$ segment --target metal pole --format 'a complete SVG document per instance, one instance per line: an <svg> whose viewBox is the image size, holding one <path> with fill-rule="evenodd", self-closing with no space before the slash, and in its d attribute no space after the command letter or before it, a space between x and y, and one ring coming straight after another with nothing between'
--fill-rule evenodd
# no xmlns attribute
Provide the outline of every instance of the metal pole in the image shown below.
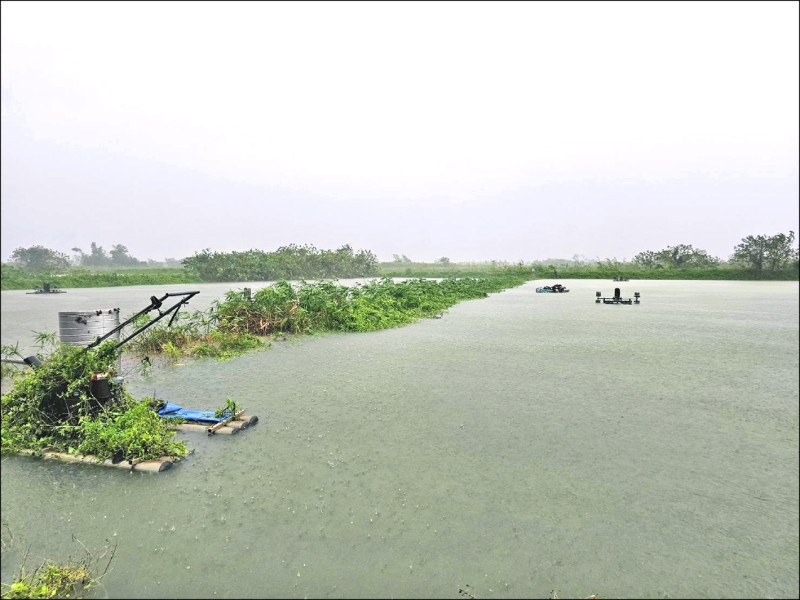
<svg viewBox="0 0 800 600"><path fill-rule="evenodd" d="M116 345L114 349L118 348L137 335L180 306L187 303L195 295L200 294L199 290L191 292L167 293L161 297L151 296L151 303L144 309L140 311L112 330L96 340L84 349L85 351L98 345L103 341L120 330L140 316L149 312L154 309L159 309L165 299L170 297L187 296L164 312L159 311L159 317L151 321L136 331L121 342ZM171 326L172 320L169 321Z"/></svg>
<svg viewBox="0 0 800 600"><path fill-rule="evenodd" d="M184 298L164 312L160 312L159 316L146 324L131 334L115 346L115 349L119 348L128 341L148 328L153 325L164 317L175 311L177 312L182 305L187 303L194 295L199 294L199 290L195 292L191 292L170 294L166 294L164 298L171 296L175 296L188 295L188 297ZM170 321L170 325L175 316L174 314L172 319Z"/></svg>

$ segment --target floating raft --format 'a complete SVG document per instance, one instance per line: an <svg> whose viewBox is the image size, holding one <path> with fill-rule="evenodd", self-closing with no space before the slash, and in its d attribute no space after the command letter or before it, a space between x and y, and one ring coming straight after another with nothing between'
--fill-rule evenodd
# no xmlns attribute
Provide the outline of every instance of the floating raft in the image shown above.
<svg viewBox="0 0 800 600"><path fill-rule="evenodd" d="M128 470L152 472L161 472L171 468L177 459L174 457L162 457L157 460L142 461L140 460L125 460L115 463L109 459L103 460L91 455L70 454L62 452L56 452L45 449L42 454L42 458L52 460L56 460L69 463L92 464ZM34 451L24 449L19 451L19 454L30 455L35 455Z"/></svg>
<svg viewBox="0 0 800 600"><path fill-rule="evenodd" d="M564 287L560 284L556 284L552 286L548 286L538 287L535 289L536 293L565 293L569 292L569 289Z"/></svg>
<svg viewBox="0 0 800 600"><path fill-rule="evenodd" d="M623 304L627 305L638 304L640 303L640 292L634 292L634 298L622 298L620 288L615 288L615 292L614 297L603 297L600 291L596 291L596 303L611 304Z"/></svg>
<svg viewBox="0 0 800 600"><path fill-rule="evenodd" d="M184 409L175 403L167 402L165 406L157 412L163 418L179 418L188 422L180 423L170 426L178 431L202 431L210 435L218 433L223 434L234 434L258 422L258 417L245 415L243 410L233 414L229 414L223 417L216 417L214 411L205 411Z"/></svg>
<svg viewBox="0 0 800 600"><path fill-rule="evenodd" d="M28 294L45 294L62 293L66 293L66 291L58 288L53 287L48 283L44 283L42 289L36 289L31 292L25 292Z"/></svg>
<svg viewBox="0 0 800 600"><path fill-rule="evenodd" d="M171 427L180 431L194 431L205 432L210 435L215 434L235 434L242 430L258 422L258 416L248 416L237 412L237 415L214 425L210 426L206 423L190 422L177 424Z"/></svg>

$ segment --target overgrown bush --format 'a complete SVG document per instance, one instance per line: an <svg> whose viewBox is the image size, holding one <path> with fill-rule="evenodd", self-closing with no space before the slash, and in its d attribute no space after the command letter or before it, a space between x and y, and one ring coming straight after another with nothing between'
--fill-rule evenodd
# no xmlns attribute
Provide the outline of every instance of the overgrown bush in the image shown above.
<svg viewBox="0 0 800 600"><path fill-rule="evenodd" d="M101 459L115 458L120 460L145 459L155 459L165 456L185 456L185 445L171 441L176 432L167 429L168 423L151 408L153 401L149 397L130 405L123 411L109 411L99 415L94 419L83 419L80 425L79 435L82 441L77 448L77 453L93 455Z"/></svg>
<svg viewBox="0 0 800 600"><path fill-rule="evenodd" d="M215 301L207 312L180 313L170 327L165 321L157 323L131 340L126 348L141 356L158 354L174 360L181 356L213 357L223 360L264 345L263 337L273 334L297 334L328 331L365 332L405 325L423 318L437 315L460 301L485 297L489 294L525 283L529 278L515 273L502 276L479 278L451 278L440 281L416 279L396 283L387 278L349 287L330 282L291 284L284 280L258 290L254 295L248 290L226 292L223 300ZM132 324L136 329L147 323L150 317L145 314Z"/></svg>
<svg viewBox="0 0 800 600"><path fill-rule="evenodd" d="M526 281L526 277L512 276L499 277L447 279L440 281L415 279L397 283L385 278L362 285L348 287L329 282L317 283L303 283L296 289L284 281L262 289L250 298L248 292L228 291L223 302L217 302L213 308L215 323L219 331L230 333L270 334L275 332L300 333L312 331L342 331L363 332L400 326L438 314L461 301L485 297L490 293L520 285Z"/></svg>
<svg viewBox="0 0 800 600"><path fill-rule="evenodd" d="M0 432L3 454L24 449L40 451L46 448L64 452L96 454L104 458L119 456L128 459L156 459L165 455L184 456L186 452L185 443L172 441L174 431L168 431L154 411L148 408L147 401L137 401L128 394L122 383L111 385L111 398L97 398L92 394L91 377L98 374L108 380L112 379L119 352L114 346L114 342L107 342L95 348L87 349L64 346L43 361L42 365L16 381L12 390L2 396L2 428Z"/></svg>

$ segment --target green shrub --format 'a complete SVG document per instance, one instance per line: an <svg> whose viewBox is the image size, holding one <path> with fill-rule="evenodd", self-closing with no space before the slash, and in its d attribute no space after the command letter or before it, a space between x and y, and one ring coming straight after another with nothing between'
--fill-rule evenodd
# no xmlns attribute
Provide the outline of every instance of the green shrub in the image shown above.
<svg viewBox="0 0 800 600"><path fill-rule="evenodd" d="M129 395L122 384L112 384L112 398L100 402L91 394L91 377L98 372L110 379L119 354L113 342L106 342L95 349L87 349L64 346L43 361L41 366L16 381L11 391L2 395L2 426L0 430L3 455L25 449L40 451L46 448L64 452L95 454L102 458L121 456L127 459L156 459L163 455L184 456L186 451L184 442L172 442L174 432L167 430L165 424L149 406L148 401L137 401Z"/></svg>
<svg viewBox="0 0 800 600"><path fill-rule="evenodd" d="M94 419L83 419L79 433L82 440L76 451L81 454L90 454L102 459L117 458L129 460L135 459L154 460L164 456L186 456L185 444L173 442L171 438L177 433L168 429L167 424L151 407L152 399L146 398L141 401L131 405L124 412L111 412L102 414Z"/></svg>
<svg viewBox="0 0 800 600"><path fill-rule="evenodd" d="M315 331L348 331L363 332L400 326L438 314L461 301L485 297L490 293L523 284L527 279L516 274L496 277L447 279L440 281L414 279L397 283L385 278L361 285L349 287L327 282L317 283L302 283L296 290L288 283L283 281L258 291L250 300L244 292L228 292L224 301L217 303L214 308L218 330L229 333L254 333L263 335L275 332L300 333Z"/></svg>

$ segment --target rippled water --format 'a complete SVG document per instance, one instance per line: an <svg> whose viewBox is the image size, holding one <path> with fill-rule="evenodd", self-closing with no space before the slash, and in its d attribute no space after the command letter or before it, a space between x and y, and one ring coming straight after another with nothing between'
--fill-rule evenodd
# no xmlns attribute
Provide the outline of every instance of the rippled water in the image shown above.
<svg viewBox="0 0 800 600"><path fill-rule="evenodd" d="M102 593L112 597L458 597L467 584L475 597L586 597L798 597L798 286L796 282L611 282L567 280L569 295L535 294L536 282L451 308L443 318L374 333L313 336L228 361L199 360L128 379L134 396L156 394L190 408L216 408L229 396L260 417L260 424L236 436L183 435L197 451L170 471L155 475L13 457L2 459L2 520L15 534L12 550L3 553L2 581L11 579L24 538L33 556L59 559L80 553L72 534L93 550L109 539L119 548ZM84 305L53 309L59 297L23 301L17 292L2 292L3 337L37 328L60 310L83 310ZM79 291L89 304L142 308L151 294L190 288L203 290L198 301L246 283ZM641 306L595 305L595 290L611 295L616 284L628 296L641 291Z"/></svg>

